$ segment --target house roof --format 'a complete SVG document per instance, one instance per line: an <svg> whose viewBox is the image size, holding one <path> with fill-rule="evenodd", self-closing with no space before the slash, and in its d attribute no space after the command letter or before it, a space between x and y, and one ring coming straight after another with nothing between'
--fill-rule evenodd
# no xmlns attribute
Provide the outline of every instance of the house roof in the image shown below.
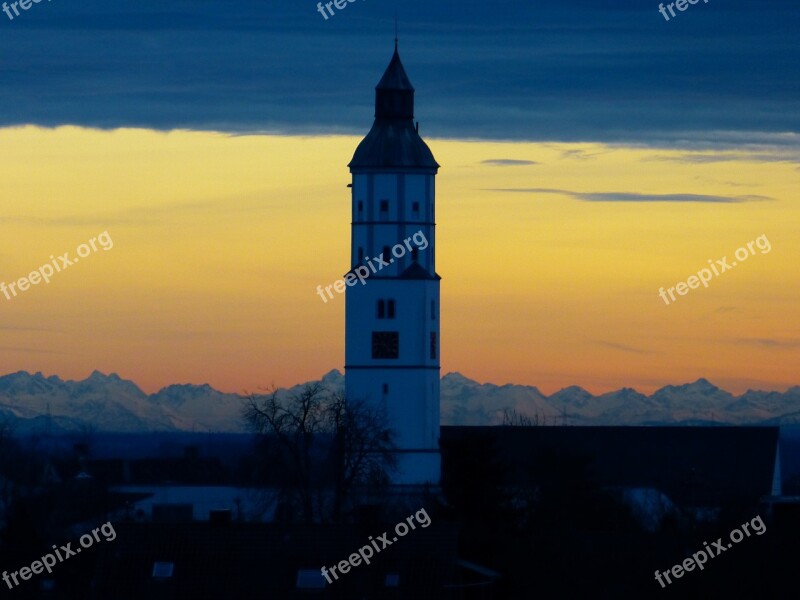
<svg viewBox="0 0 800 600"><path fill-rule="evenodd" d="M391 539L391 524L369 528L347 525L291 525L248 523L214 524L213 523L116 523L117 539L97 547L103 551L95 578L98 597L122 600L148 598L295 598L298 570L315 570L336 565L368 543L368 538L389 530ZM365 597L374 590L384 590L387 573L398 573L401 592L407 597L427 597L424 592L436 590L456 577L457 527L443 523L433 523L425 529L419 527L373 557L370 565L359 564L332 584L347 597ZM155 562L173 563L173 577L158 580L152 577Z"/></svg>
<svg viewBox="0 0 800 600"><path fill-rule="evenodd" d="M490 437L499 459L510 466L508 474L509 483L529 483L531 465L560 456L569 456L586 459L589 474L597 484L607 486L646 487L660 490L675 502L684 506L724 506L739 502L755 502L771 493L777 449L779 429L775 427L560 427L553 426L515 427L445 427L441 428L442 445L444 450L475 435ZM447 468L446 452L443 469Z"/></svg>

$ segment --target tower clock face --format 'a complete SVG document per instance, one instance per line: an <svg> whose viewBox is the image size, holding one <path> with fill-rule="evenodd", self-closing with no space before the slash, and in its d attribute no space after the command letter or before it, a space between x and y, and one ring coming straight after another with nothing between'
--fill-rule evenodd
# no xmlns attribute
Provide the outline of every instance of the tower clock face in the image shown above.
<svg viewBox="0 0 800 600"><path fill-rule="evenodd" d="M376 331L372 333L372 359L395 359L399 358L399 332Z"/></svg>

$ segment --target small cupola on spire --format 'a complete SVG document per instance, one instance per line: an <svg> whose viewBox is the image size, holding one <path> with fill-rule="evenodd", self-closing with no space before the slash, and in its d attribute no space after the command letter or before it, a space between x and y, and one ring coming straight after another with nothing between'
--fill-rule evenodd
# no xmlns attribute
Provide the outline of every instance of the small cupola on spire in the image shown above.
<svg viewBox="0 0 800 600"><path fill-rule="evenodd" d="M395 50L389 65L380 81L376 87L376 98L375 119L396 119L400 120L413 119L414 115L414 89L403 67L398 51L397 42L395 42Z"/></svg>

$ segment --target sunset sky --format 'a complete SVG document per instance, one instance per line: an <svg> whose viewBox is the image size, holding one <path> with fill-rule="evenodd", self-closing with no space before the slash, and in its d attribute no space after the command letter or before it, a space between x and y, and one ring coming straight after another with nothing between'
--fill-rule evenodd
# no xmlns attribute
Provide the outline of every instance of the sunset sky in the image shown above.
<svg viewBox="0 0 800 600"><path fill-rule="evenodd" d="M442 3L430 15L422 2L402 4L401 56L416 91L420 130L442 167L437 180L437 270L442 278L442 374L456 370L480 382L531 384L547 394L573 384L597 393L630 386L644 392L704 377L732 392L797 386L800 360L800 120L796 4L750 4L710 0L665 23L653 3L612 2L603 14L594 3L572 2L570 10L510 3L502 15L472 2ZM167 14L129 2L39 4L13 21L0 22L0 154L0 282L10 283L107 230L113 244L9 300L0 294L0 374L22 370L78 380L96 369L132 379L148 393L171 383L207 383L226 392L292 385L344 367L344 296L324 304L314 290L338 280L349 267L349 159L372 123L373 89L391 57L392 34L379 36L374 28L392 29L394 8L358 1L326 23L311 2L283 7L241 1L235 9L179 1ZM658 294L725 256L731 264L736 250L763 235L772 249L756 254L667 306ZM759 11L741 33L743 10Z"/></svg>

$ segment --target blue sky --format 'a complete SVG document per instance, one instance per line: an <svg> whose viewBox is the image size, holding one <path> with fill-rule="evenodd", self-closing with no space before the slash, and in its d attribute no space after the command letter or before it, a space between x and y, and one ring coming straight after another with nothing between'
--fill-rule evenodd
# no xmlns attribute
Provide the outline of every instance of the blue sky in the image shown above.
<svg viewBox="0 0 800 600"><path fill-rule="evenodd" d="M798 146L797 135L775 135L800 130L800 51L797 44L800 16L797 1L702 0L666 23L653 0L453 2L358 0L325 21L312 1L218 0L56 0L36 4L11 22L0 12L0 124L83 125L105 128L125 126L224 130L233 132L362 133L372 120L371 91L392 53L394 11L399 14L401 54L417 91L417 113L427 137L623 142L643 144L742 148L742 144Z"/></svg>

